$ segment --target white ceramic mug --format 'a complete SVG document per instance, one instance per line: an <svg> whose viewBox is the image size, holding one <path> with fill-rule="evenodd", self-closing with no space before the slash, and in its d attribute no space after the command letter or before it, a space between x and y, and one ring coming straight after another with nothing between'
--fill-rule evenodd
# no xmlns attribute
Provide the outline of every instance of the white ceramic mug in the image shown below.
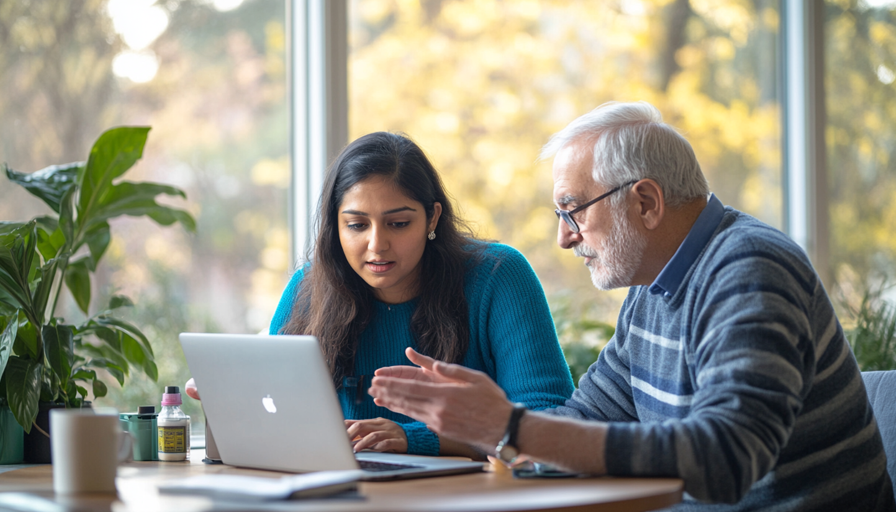
<svg viewBox="0 0 896 512"><path fill-rule="evenodd" d="M54 492L61 494L86 493L96 492L111 493L116 492L115 481L118 463L126 461L133 452L133 439L130 434L121 430L117 411L113 409L50 409L50 435L52 458Z"/></svg>

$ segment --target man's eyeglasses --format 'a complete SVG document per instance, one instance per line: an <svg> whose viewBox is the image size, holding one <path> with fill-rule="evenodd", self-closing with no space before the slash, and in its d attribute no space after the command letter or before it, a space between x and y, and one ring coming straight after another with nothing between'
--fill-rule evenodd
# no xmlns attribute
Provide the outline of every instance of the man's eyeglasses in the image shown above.
<svg viewBox="0 0 896 512"><path fill-rule="evenodd" d="M619 186L579 206L572 210L567 211L567 210L556 209L555 214L566 223L573 233L580 233L580 228L572 216L627 186L637 183L638 180L634 180Z"/></svg>

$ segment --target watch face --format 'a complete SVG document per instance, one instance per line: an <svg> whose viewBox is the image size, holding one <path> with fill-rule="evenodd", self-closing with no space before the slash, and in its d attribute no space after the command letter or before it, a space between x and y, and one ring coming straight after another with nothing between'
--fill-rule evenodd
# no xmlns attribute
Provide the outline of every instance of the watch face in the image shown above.
<svg viewBox="0 0 896 512"><path fill-rule="evenodd" d="M518 457L519 453L518 449L512 446L508 445L502 445L499 449L497 453L499 459L506 463L511 463Z"/></svg>

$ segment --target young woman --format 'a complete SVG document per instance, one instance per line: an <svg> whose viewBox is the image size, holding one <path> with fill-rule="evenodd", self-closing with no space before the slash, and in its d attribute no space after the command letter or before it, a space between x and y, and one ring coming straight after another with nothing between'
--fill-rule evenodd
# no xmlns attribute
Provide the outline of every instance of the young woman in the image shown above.
<svg viewBox="0 0 896 512"><path fill-rule="evenodd" d="M284 292L269 329L272 334L309 334L317 336L331 371L356 451L367 449L429 455L446 454L471 455L469 447L439 437L418 422L375 405L366 391L376 368L406 364L405 348L411 347L423 354L483 371L498 382L513 402L521 402L535 410L563 404L574 390L568 367L561 352L544 292L530 265L519 252L505 245L476 240L457 217L437 173L420 148L406 137L379 131L362 137L347 146L328 170L317 215L317 239L310 262L295 273Z"/></svg>

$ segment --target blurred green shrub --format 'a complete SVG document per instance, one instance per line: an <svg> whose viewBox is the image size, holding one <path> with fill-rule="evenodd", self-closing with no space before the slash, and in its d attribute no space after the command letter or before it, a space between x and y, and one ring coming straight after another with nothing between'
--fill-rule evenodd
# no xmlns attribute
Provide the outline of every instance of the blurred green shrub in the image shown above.
<svg viewBox="0 0 896 512"><path fill-rule="evenodd" d="M587 306L590 302L577 301L571 293L561 293L551 296L551 310L561 347L571 372L573 380L578 387L578 381L592 363L596 361L601 350L612 337L615 332L615 327L609 323L595 319L596 312Z"/></svg>
<svg viewBox="0 0 896 512"><path fill-rule="evenodd" d="M885 284L876 288L870 287L863 293L861 301L857 307L846 305L854 320L854 326L846 330L846 334L856 359L862 371L883 371L896 369L896 306L883 299L883 293L887 287Z"/></svg>

